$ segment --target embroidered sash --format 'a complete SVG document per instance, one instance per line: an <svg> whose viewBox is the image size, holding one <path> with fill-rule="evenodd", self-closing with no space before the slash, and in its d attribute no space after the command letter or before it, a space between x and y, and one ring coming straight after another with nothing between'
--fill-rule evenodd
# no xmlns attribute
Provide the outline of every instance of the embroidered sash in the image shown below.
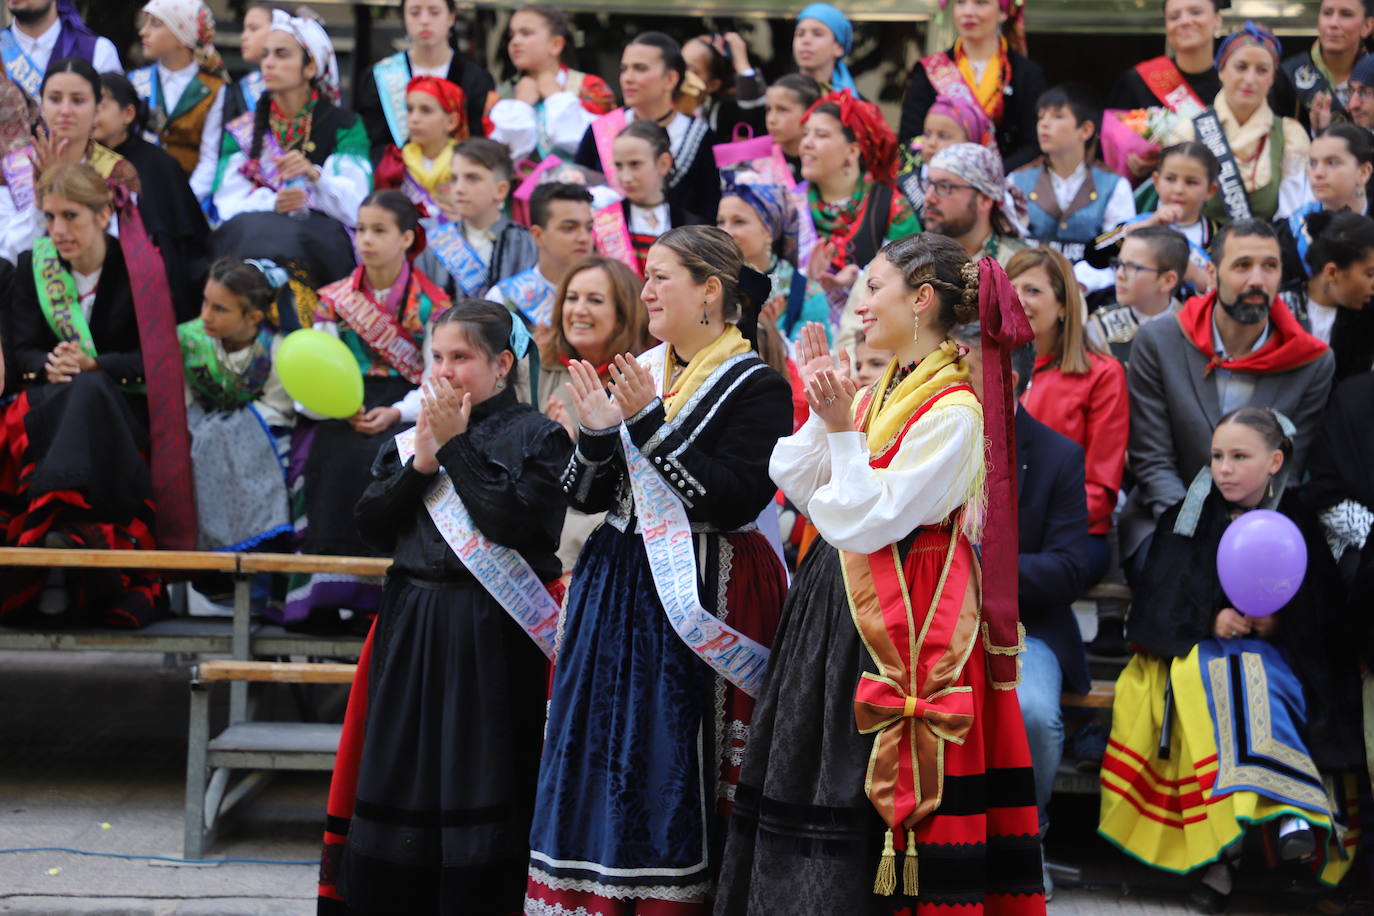
<svg viewBox="0 0 1374 916"><path fill-rule="evenodd" d="M524 631L547 658L552 658L560 608L524 558L515 550L489 541L477 528L447 473L441 467L424 498L425 507L440 534L455 554L474 577ZM409 461L414 453L414 428L396 435L395 440L402 461Z"/></svg>
<svg viewBox="0 0 1374 916"><path fill-rule="evenodd" d="M201 402L217 410L233 410L251 402L259 397L271 371L272 332L264 326L252 346L252 357L244 372L231 371L220 362L211 339L205 331L203 322L197 318L178 325L177 332L187 381Z"/></svg>
<svg viewBox="0 0 1374 916"><path fill-rule="evenodd" d="M957 66L946 53L942 52L921 59L921 65L937 95L943 95L964 100L982 110L983 106L979 101L972 89L964 79ZM982 138L969 138L974 142L982 142Z"/></svg>
<svg viewBox="0 0 1374 916"><path fill-rule="evenodd" d="M12 33L10 28L0 30L0 61L9 77L31 98L38 98L42 83L43 72L28 55L24 53L17 40Z"/></svg>
<svg viewBox="0 0 1374 916"><path fill-rule="evenodd" d="M721 676L750 697L759 697L768 667L769 650L704 609L700 604L694 540L682 501L631 440L627 426L621 424L620 433L640 529L656 591L672 628L688 647ZM660 345L639 358L655 379L661 377L668 347Z"/></svg>
<svg viewBox="0 0 1374 916"><path fill-rule="evenodd" d="M239 84L241 94L247 113L255 113L258 103L265 90L265 84L260 70L254 70L243 77Z"/></svg>
<svg viewBox="0 0 1374 916"><path fill-rule="evenodd" d="M597 247L604 256L620 261L642 276L640 265L633 246L625 216L619 201L594 211L593 230Z"/></svg>
<svg viewBox="0 0 1374 916"><path fill-rule="evenodd" d="M619 193L623 193L616 180L614 167L613 144L615 138L627 124L626 109L616 108L594 120L591 126L601 168L609 186Z"/></svg>
<svg viewBox="0 0 1374 916"><path fill-rule="evenodd" d="M418 208L425 208L422 214L434 217L440 217L442 212L427 190L416 181L408 170L402 181L400 189Z"/></svg>
<svg viewBox="0 0 1374 916"><path fill-rule="evenodd" d="M1218 161L1220 168L1218 180L1220 185L1219 195L1230 220L1247 219L1251 216L1249 201L1235 158L1215 110L1209 107L1193 119L1194 126L1198 140L1205 145Z"/></svg>
<svg viewBox="0 0 1374 916"><path fill-rule="evenodd" d="M449 222L442 224L427 236L428 246L446 267L466 296L479 297L488 286L488 266L467 241L461 224Z"/></svg>
<svg viewBox="0 0 1374 916"><path fill-rule="evenodd" d="M60 340L78 343L88 357L95 358L97 353L86 317L81 307L74 277L62 263L51 238L44 236L35 241L32 252L32 267L40 308L49 327Z"/></svg>
<svg viewBox="0 0 1374 916"><path fill-rule="evenodd" d="M812 252L819 240L811 209L808 192L809 183L804 181L794 184L789 191L798 221L798 270L804 273L809 263Z"/></svg>
<svg viewBox="0 0 1374 916"><path fill-rule="evenodd" d="M537 266L503 280L497 287L507 307L519 311L528 321L537 326L547 326L551 324L555 289L539 272Z"/></svg>
<svg viewBox="0 0 1374 916"><path fill-rule="evenodd" d="M422 353L399 323L397 317L409 277L408 267L399 276L393 289L393 300L397 302L396 315L390 314L377 306L359 287L360 277L356 276L347 284L345 293L332 300L336 312L359 337L379 356L412 384L419 385L424 375L424 362Z"/></svg>
<svg viewBox="0 0 1374 916"><path fill-rule="evenodd" d="M3 174L5 184L9 189L17 211L21 212L31 209L35 204L35 168L31 157L32 147L26 147L6 154L0 160L0 170Z"/></svg>
<svg viewBox="0 0 1374 916"><path fill-rule="evenodd" d="M406 90L410 77L410 66L405 52L400 52L378 62L373 68L373 76L376 84L383 113L396 147L403 148L408 138L408 131L406 105Z"/></svg>
<svg viewBox="0 0 1374 916"><path fill-rule="evenodd" d="M1186 117L1193 117L1207 107L1186 81L1173 60L1164 55L1136 64L1135 70L1151 93L1169 110Z"/></svg>

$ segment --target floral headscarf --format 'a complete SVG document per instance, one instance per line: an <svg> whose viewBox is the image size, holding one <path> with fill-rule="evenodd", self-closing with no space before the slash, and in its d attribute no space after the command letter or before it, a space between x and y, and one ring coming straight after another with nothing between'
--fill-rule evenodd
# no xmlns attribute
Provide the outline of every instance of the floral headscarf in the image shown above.
<svg viewBox="0 0 1374 916"><path fill-rule="evenodd" d="M1217 51L1215 59L1215 67L1219 72L1233 53L1245 47L1259 47L1269 52L1273 57L1275 68L1279 66L1281 59L1281 45L1278 38L1268 29L1263 26L1247 20L1244 24L1235 30L1222 41Z"/></svg>
<svg viewBox="0 0 1374 916"><path fill-rule="evenodd" d="M941 114L950 118L963 129L969 142L976 143L995 150L996 144L992 122L984 110L970 99L946 94L939 94L927 113Z"/></svg>
<svg viewBox="0 0 1374 916"><path fill-rule="evenodd" d="M738 197L755 211L770 234L775 250L785 259L795 262L798 228L797 215L788 190L780 185L751 181L752 173L728 171L722 171L722 198L729 196Z"/></svg>
<svg viewBox="0 0 1374 916"><path fill-rule="evenodd" d="M849 90L825 94L807 110L802 119L803 125L818 107L827 104L836 106L840 113L839 120L848 131L853 134L867 169L875 181L890 185L895 181L897 162L897 144L895 135L877 105L858 99Z"/></svg>

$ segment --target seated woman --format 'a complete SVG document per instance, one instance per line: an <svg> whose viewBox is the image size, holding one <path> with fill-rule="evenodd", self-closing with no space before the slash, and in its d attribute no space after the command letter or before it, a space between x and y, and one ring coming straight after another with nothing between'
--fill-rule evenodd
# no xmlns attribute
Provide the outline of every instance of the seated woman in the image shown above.
<svg viewBox="0 0 1374 916"><path fill-rule="evenodd" d="M623 262L597 255L589 255L571 265L556 291L551 325L541 338L540 390L545 397L544 414L562 425L576 443L581 421L569 384L572 380L570 364L584 360L592 365L603 384L607 384L613 357L618 354L643 352L654 342L647 332L647 314L638 294L643 282ZM558 552L564 573L570 573L588 536L604 517L604 512L588 513L569 507Z"/></svg>
<svg viewBox="0 0 1374 916"><path fill-rule="evenodd" d="M333 47L323 25L312 19L290 16L278 10L273 15L262 66L267 95L254 114L245 114L226 125L221 161L213 196L214 214L225 223L244 214L273 213L300 217L308 225L316 221L311 214L318 214L351 228L359 206L371 187L371 166L367 156L367 138L360 118L330 102L326 75L336 69ZM258 219L253 224L262 235L300 232L301 224L289 224L272 232L269 221Z"/></svg>
<svg viewBox="0 0 1374 916"><path fill-rule="evenodd" d="M1305 249L1305 268L1311 275L1305 282L1282 292L1280 297L1308 331L1331 348L1336 361L1334 380L1369 371L1374 361L1374 250L1374 221L1370 217L1348 212L1318 211L1307 219L1305 229L1313 237Z"/></svg>
<svg viewBox="0 0 1374 916"><path fill-rule="evenodd" d="M895 138L876 105L856 99L850 92L836 92L822 97L805 115L802 148L802 175L808 183L808 198L818 241L807 266L809 274L827 289L831 307L829 325L832 331L836 328L851 286L886 241L898 239L921 230L908 200L894 189L897 151Z"/></svg>
<svg viewBox="0 0 1374 916"><path fill-rule="evenodd" d="M811 3L797 15L792 43L793 59L799 73L815 81L823 94L848 90L857 98L861 97L844 60L853 48L853 26L838 8L826 3Z"/></svg>
<svg viewBox="0 0 1374 916"><path fill-rule="evenodd" d="M1309 148L1308 134L1295 119L1276 116L1266 100L1279 64L1279 40L1264 26L1248 21L1222 41L1216 57L1222 90L1211 103L1225 139L1212 151L1220 160L1219 150L1233 155L1248 212L1227 208L1225 183L1208 203L1205 213L1215 219L1236 219L1243 215L1263 219L1285 218L1306 202L1305 174ZM1194 121L1181 118L1168 139L1169 144L1200 139Z"/></svg>
<svg viewBox="0 0 1374 916"><path fill-rule="evenodd" d="M1308 158L1306 179L1311 199L1285 219L1276 221L1275 227L1279 238L1284 268L1284 286L1296 286L1311 275L1305 257L1314 237L1307 222L1314 213L1347 211L1369 215L1368 189L1374 174L1374 141L1367 130L1349 123L1340 123L1327 128L1311 144Z"/></svg>
<svg viewBox="0 0 1374 916"><path fill-rule="evenodd" d="M135 169L140 187L157 189L156 193L140 195L138 202L148 233L163 254L178 318L188 318L200 305L204 274L209 264L209 226L181 167L167 152L143 138L143 106L131 83L121 74L105 73L100 75L103 93L97 109L94 131L94 139L128 161Z"/></svg>
<svg viewBox="0 0 1374 916"><path fill-rule="evenodd" d="M958 35L950 50L924 58L911 72L905 91L898 134L901 144L907 144L923 129L928 111L939 95L957 95L976 102L995 126L996 143L1008 173L1038 157L1036 102L1047 86L1041 65L1024 56L1024 4L1018 0L954 0L954 20Z"/></svg>
<svg viewBox="0 0 1374 916"><path fill-rule="evenodd" d="M300 504L305 519L296 519L302 553L353 556L372 555L353 524L353 509L369 483L371 465L382 445L404 425L415 422L418 406L403 401L420 384L425 370L424 343L428 323L450 306L449 297L412 263L423 244L415 208L400 191L374 191L364 202L357 215L357 248L362 264L351 276L321 289L313 327L338 336L355 356L364 378L364 403L356 415L346 420L327 420L296 436L295 449L309 454L293 463L292 489L304 488ZM289 582L285 616L287 622L303 621L317 611L375 612L381 597L380 585L373 580L333 575L295 575Z"/></svg>
<svg viewBox="0 0 1374 916"><path fill-rule="evenodd" d="M772 294L762 310L761 317L773 320L786 340L798 341L807 322L829 322L830 308L824 291L816 281L797 270L797 216L787 189L778 185L738 182L734 174L727 172L723 174L724 186L715 224L730 234L741 248L746 264L770 278L772 285Z"/></svg>
<svg viewBox="0 0 1374 916"><path fill-rule="evenodd" d="M219 259L211 267L205 284L201 316L177 327L186 382L186 399L199 522L199 550L244 551L291 533L286 479L291 427L295 420L293 404L276 373L275 353L281 339L268 322L278 287L286 282L286 272L271 262Z"/></svg>
<svg viewBox="0 0 1374 916"><path fill-rule="evenodd" d="M61 164L89 163L110 183L122 186L129 195L137 195L140 186L138 176L133 166L93 139L97 112L103 93L100 77L89 63L82 58L70 57L53 61L45 74L40 91L40 109L43 125L38 128L30 146L9 153L0 160L0 257L15 263L20 252L29 250L44 231L43 218L35 192L36 179L46 170ZM111 234L118 235L116 226Z"/></svg>
<svg viewBox="0 0 1374 916"><path fill-rule="evenodd" d="M59 165L42 174L35 191L49 232L19 258L14 297L6 324L7 346L23 391L0 414L0 527L5 545L112 549L193 548L195 529L180 362L170 303L155 283L132 284L129 263L158 272L157 253L142 232L136 209L126 205L124 233L118 243L107 234L115 204L103 176L86 163ZM62 617L71 622L139 627L166 613L161 582L143 571L113 570L70 572L56 569L44 576L18 570L6 571L0 593L0 620L19 623Z"/></svg>
<svg viewBox="0 0 1374 916"><path fill-rule="evenodd" d="M388 145L403 147L408 139L405 98L407 85L416 75L447 79L462 90L465 111L463 123L473 136L481 136L483 111L495 86L492 76L483 68L457 51L453 39L457 16L457 0L402 0L401 13L409 45L408 49L386 57L372 66L355 87L355 105L366 126L371 160L377 163Z"/></svg>
<svg viewBox="0 0 1374 916"><path fill-rule="evenodd" d="M1007 272L1025 310L1035 336L1037 354L1033 379L1021 402L1033 417L1084 447L1091 555L1087 563L1087 584L1097 583L1105 573L1111 552L1107 540L1123 476L1129 432L1129 403L1125 371L1119 362L1090 343L1084 330L1085 307L1071 265L1059 252L1041 246L1019 252L1007 263Z"/></svg>
<svg viewBox="0 0 1374 916"><path fill-rule="evenodd" d="M514 160L529 158L540 161L555 153L568 162L575 156L583 135L595 118L616 108L614 93L602 78L570 68L565 62L573 54L573 28L565 12L554 7L539 4L522 7L511 18L507 51L517 73L499 85L489 100L485 118L486 136L507 146Z"/></svg>
<svg viewBox="0 0 1374 916"><path fill-rule="evenodd" d="M704 120L677 112L674 104L681 92L686 70L679 43L661 32L644 32L636 36L624 49L621 56L620 87L626 107L613 110L597 119L586 131L577 149L576 164L599 171L610 179L614 174L613 150L614 140L628 123L638 120L656 122L668 132L674 168L667 184L667 197L681 209L707 213L713 212L719 198L719 177L712 153L716 138Z"/></svg>
<svg viewBox="0 0 1374 916"><path fill-rule="evenodd" d="M1190 899L1205 912L1221 912L1234 885L1241 837L1248 824L1279 819L1278 855L1285 861L1309 859L1326 847L1325 861L1316 863L1320 881L1334 885L1349 867L1353 857L1337 853L1332 843L1338 835L1349 845L1357 840L1341 826L1352 798L1340 781L1324 783L1322 777L1364 767L1357 658L1344 621L1344 589L1316 519L1295 494L1284 492L1293 426L1267 408L1244 407L1225 415L1213 433L1211 464L1200 471L1184 501L1164 513L1157 524L1146 573L1134 598L1127 634L1137 651L1116 683L1111 739L1102 769L1102 805L1098 832L1123 850L1151 866L1178 873L1207 868ZM1219 584L1217 550L1229 523L1255 507L1276 510L1297 524L1307 545L1307 570L1297 594L1273 616L1249 617L1235 609Z"/></svg>

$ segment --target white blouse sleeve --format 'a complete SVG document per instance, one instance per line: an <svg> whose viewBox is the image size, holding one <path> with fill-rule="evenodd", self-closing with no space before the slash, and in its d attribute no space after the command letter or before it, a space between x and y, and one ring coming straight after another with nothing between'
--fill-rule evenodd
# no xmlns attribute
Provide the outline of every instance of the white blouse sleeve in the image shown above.
<svg viewBox="0 0 1374 916"><path fill-rule="evenodd" d="M312 185L313 207L350 228L355 227L358 210L372 187L372 172L370 163L364 158L349 154L334 153L327 158L320 170L321 178Z"/></svg>
<svg viewBox="0 0 1374 916"><path fill-rule="evenodd" d="M808 514L807 507L816 491L829 482L831 472L824 422L813 412L803 426L793 434L778 440L770 458L769 467L770 476L788 498L804 515Z"/></svg>
<svg viewBox="0 0 1374 916"><path fill-rule="evenodd" d="M412 425L418 421L422 400L421 386L417 386L409 391L403 398L389 406L400 411L401 422ZM426 327L423 342L421 347L424 366L423 379L428 379L433 365L432 342L432 324Z"/></svg>
<svg viewBox="0 0 1374 916"><path fill-rule="evenodd" d="M268 188L256 185L242 174L241 168L247 163L247 157L241 150L232 154L225 166L221 183L214 195L214 205L221 221L225 222L242 213L269 211L275 209L276 193Z"/></svg>
<svg viewBox="0 0 1374 916"><path fill-rule="evenodd" d="M198 160L189 180L190 186L198 201L204 201L212 191L218 167L218 159L222 145L223 115L226 95L229 90L229 83L218 90L203 127Z"/></svg>
<svg viewBox="0 0 1374 916"><path fill-rule="evenodd" d="M32 248L34 243L42 234L42 225L37 207L31 206L24 208L18 207L8 187L0 185L0 257L17 265L17 258L19 254Z"/></svg>
<svg viewBox="0 0 1374 916"><path fill-rule="evenodd" d="M817 489L807 505L808 516L824 539L838 549L867 554L900 540L919 526L940 524L965 503L983 462L983 427L981 413L966 406L935 407L908 432L891 464L885 469L872 468L864 434L855 431L827 435L831 467L828 482Z"/></svg>
<svg viewBox="0 0 1374 916"><path fill-rule="evenodd" d="M597 117L586 109L576 94L564 91L549 96L543 100L544 109L545 129L553 145L560 150L576 151L587 129Z"/></svg>
<svg viewBox="0 0 1374 916"><path fill-rule="evenodd" d="M526 102L516 99L501 99L487 113L494 127L488 138L506 146L515 161L529 156L536 148L538 135L537 116L534 108Z"/></svg>

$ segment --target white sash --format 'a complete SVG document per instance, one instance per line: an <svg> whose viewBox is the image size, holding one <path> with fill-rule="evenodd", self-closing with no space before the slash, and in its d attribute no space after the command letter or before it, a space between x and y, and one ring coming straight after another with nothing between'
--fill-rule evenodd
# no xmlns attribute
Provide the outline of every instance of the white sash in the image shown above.
<svg viewBox="0 0 1374 916"><path fill-rule="evenodd" d="M378 62L373 68L373 74L383 112L394 142L398 148L404 148L408 138L408 130L406 104L406 90L410 77L410 68L405 52L400 52Z"/></svg>
<svg viewBox="0 0 1374 916"><path fill-rule="evenodd" d="M447 473L441 467L424 498L425 507L440 534L463 564L482 586L526 633L546 657L552 659L560 608L524 558L515 550L491 542L477 529ZM408 461L414 453L415 429L396 434L395 441L402 461Z"/></svg>
<svg viewBox="0 0 1374 916"><path fill-rule="evenodd" d="M43 73L32 60L23 51L10 29L0 30L0 60L10 78L31 98L38 98L42 84Z"/></svg>
<svg viewBox="0 0 1374 916"><path fill-rule="evenodd" d="M655 588L671 626L686 645L721 676L750 697L759 697L768 667L769 649L725 623L700 605L694 540L682 501L635 446L624 423L619 429L638 521ZM639 358L655 378L660 378L667 346L660 345Z"/></svg>

